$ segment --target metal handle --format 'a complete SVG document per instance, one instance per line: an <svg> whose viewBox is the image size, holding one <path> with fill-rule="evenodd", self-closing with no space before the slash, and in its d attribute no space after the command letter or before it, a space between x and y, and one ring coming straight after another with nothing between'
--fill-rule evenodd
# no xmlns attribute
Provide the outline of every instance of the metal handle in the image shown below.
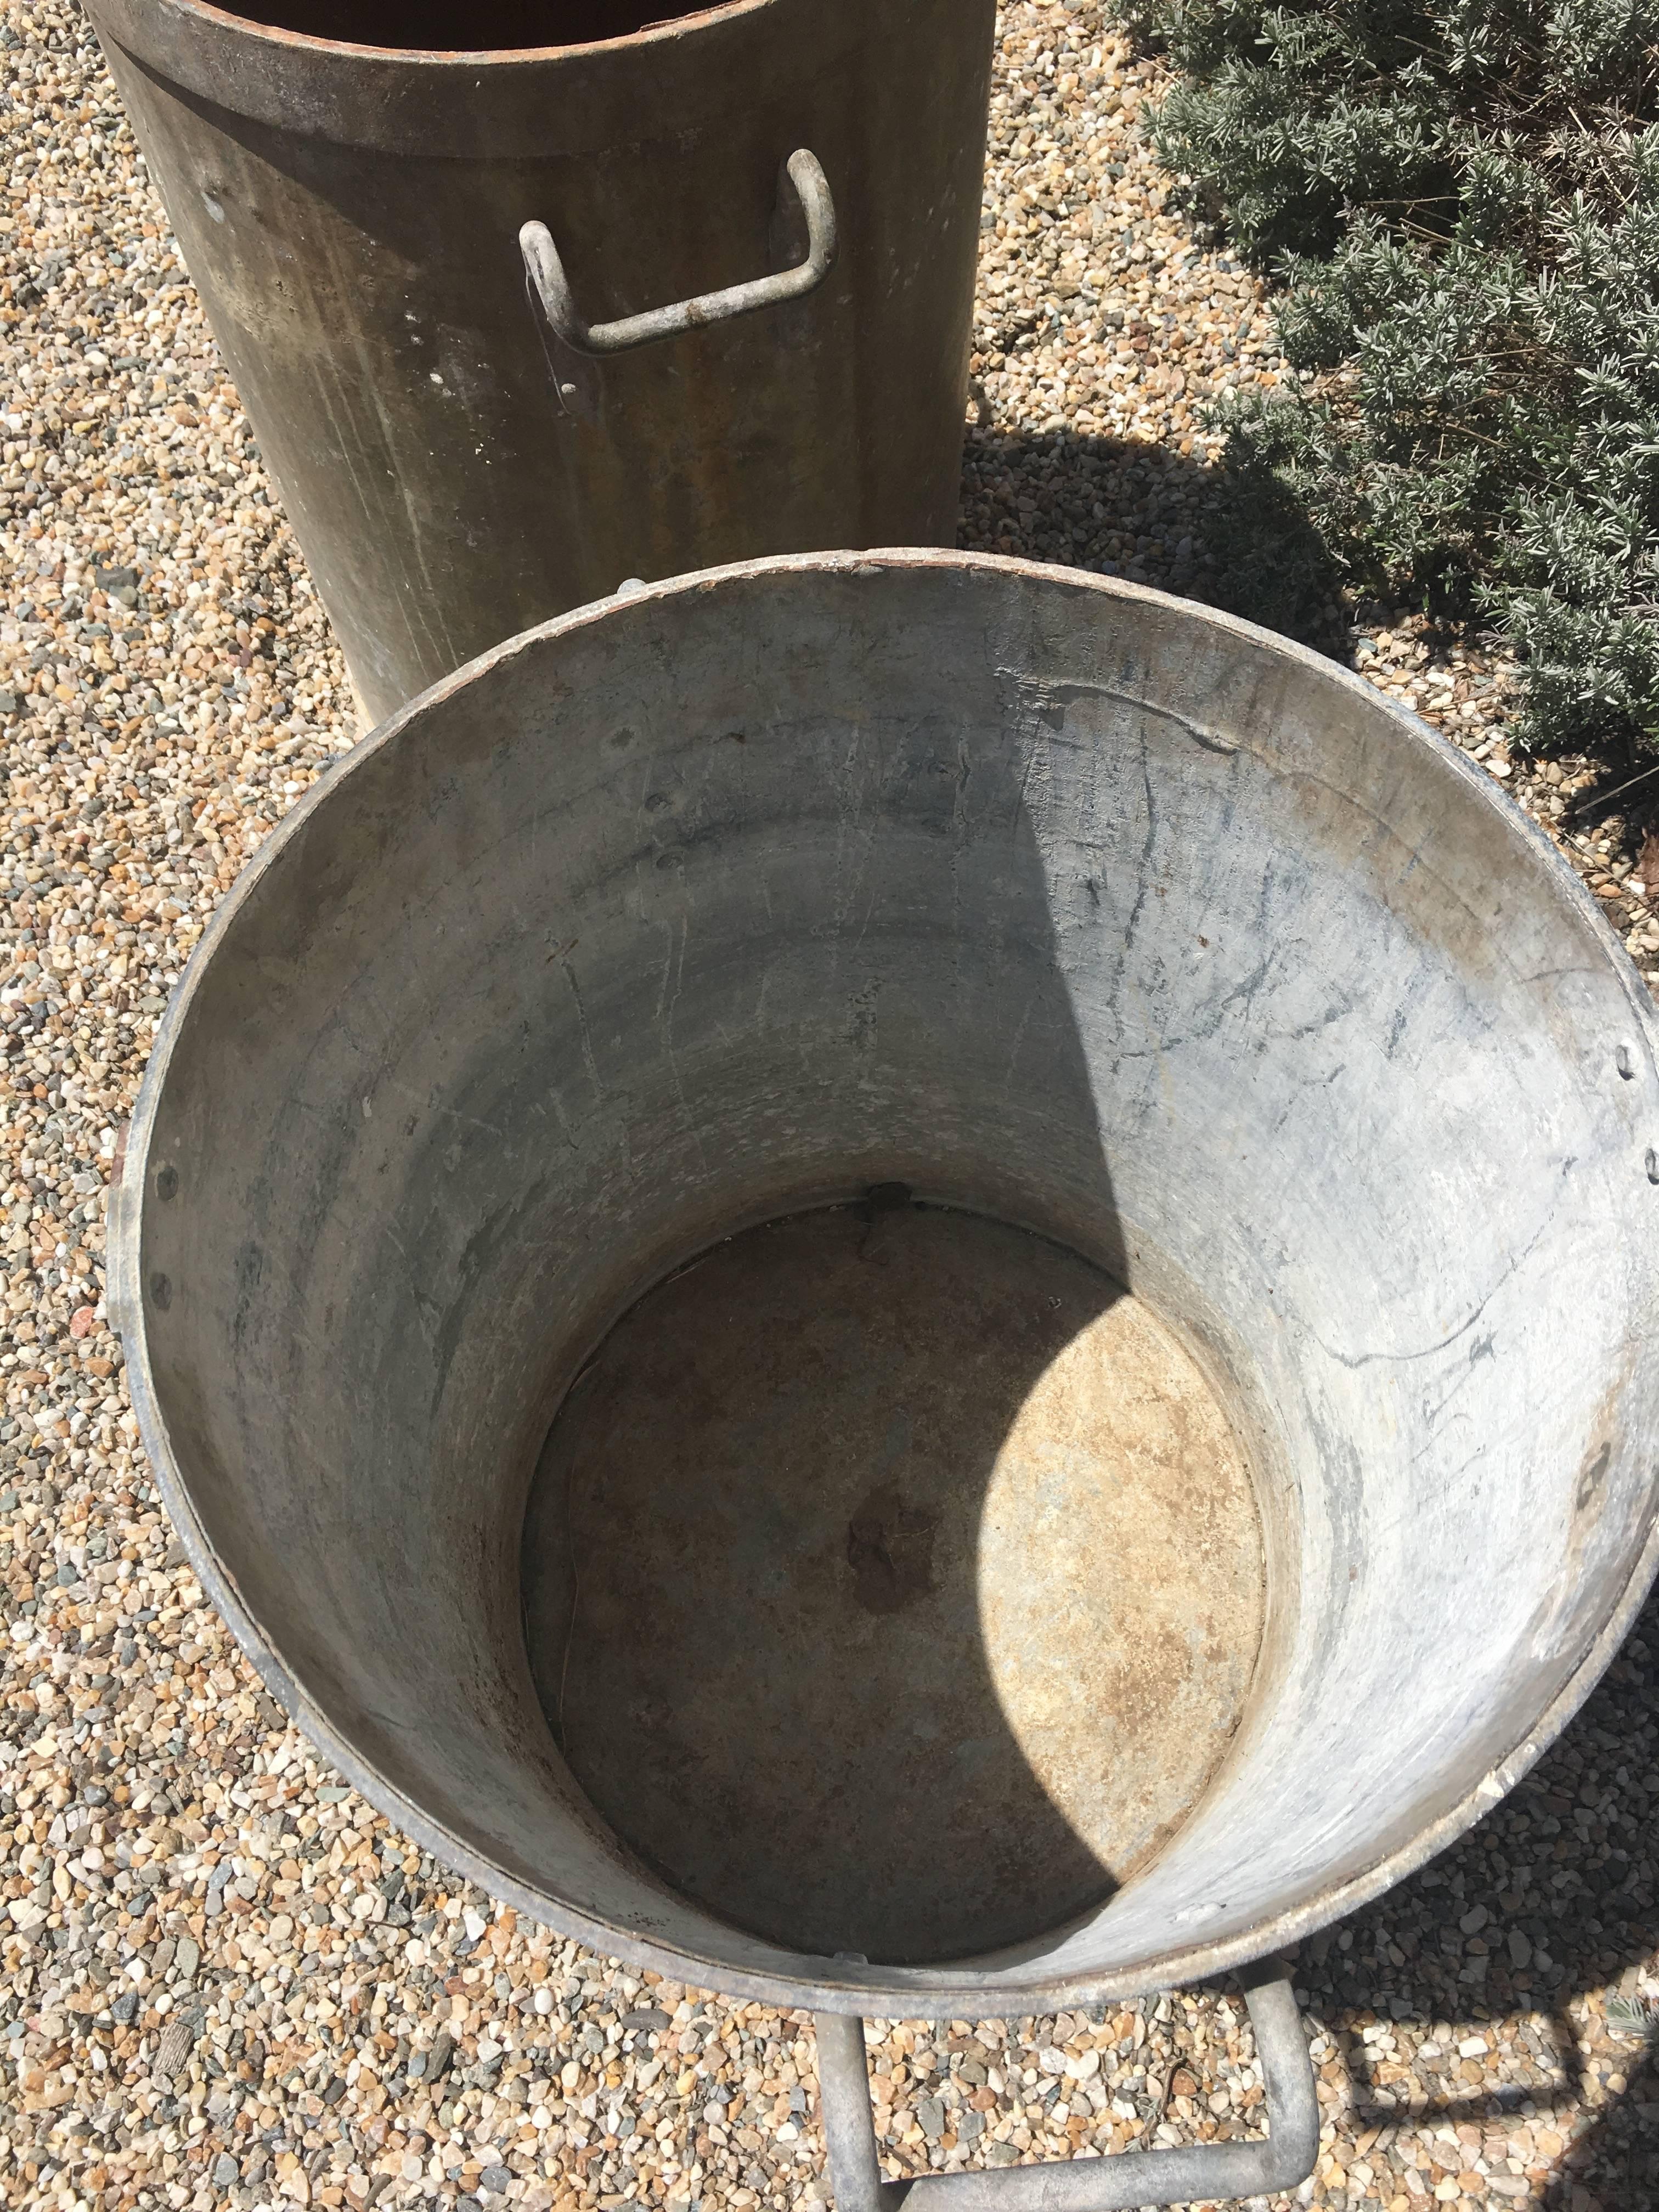
<svg viewBox="0 0 1659 2212"><path fill-rule="evenodd" d="M830 2176L836 2212L892 2212L904 2200L929 2212L1131 2212L1131 2209L1265 2197L1295 2188L1312 2172L1319 2153L1320 2120L1314 2071L1288 1977L1277 1967L1244 1991L1261 2064L1272 2132L1266 2141L1164 2148L1109 2157L883 2183L878 2159L861 2019L836 2014L816 2015L820 2093Z"/></svg>
<svg viewBox="0 0 1659 2212"><path fill-rule="evenodd" d="M791 270L607 324L589 326L576 308L557 249L545 224L535 220L522 225L519 236L526 266L551 328L571 349L591 356L604 357L805 296L823 282L837 256L837 228L834 202L824 171L814 154L802 149L791 155L781 171L779 191L781 211L787 191L793 191L805 215L808 235L807 258Z"/></svg>

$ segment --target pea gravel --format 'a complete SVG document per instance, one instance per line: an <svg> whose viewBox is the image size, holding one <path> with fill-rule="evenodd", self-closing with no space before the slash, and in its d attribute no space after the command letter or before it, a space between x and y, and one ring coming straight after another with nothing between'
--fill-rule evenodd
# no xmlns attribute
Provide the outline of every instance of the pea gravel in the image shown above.
<svg viewBox="0 0 1659 2212"><path fill-rule="evenodd" d="M102 1300L103 1194L157 1016L215 902L284 809L356 734L345 678L82 16L57 0L29 0L0 30L7 97L0 229L0 1574L7 1589L0 1692L0 2186L9 2204L94 2208L428 2205L806 2205L824 2197L810 2022L628 1972L501 1911L399 1837L315 1760L259 1690L186 1569L148 1479ZM1296 1957L1327 2119L1319 2171L1301 2202L1407 2212L1434 2203L1634 2212L1659 2202L1659 1850L1654 1838L1659 1613L1651 1607L1583 1716L1529 1781L1431 1869ZM1217 492L1201 404L1219 384L1281 377L1260 286L1192 231L1145 143L1143 110L1159 86L1096 3L1003 9L964 500L964 542L1111 569L1204 596ZM1219 1989L1037 2021L872 2024L872 2097L891 2172L916 2172L1259 2131L1262 2094L1242 2005ZM1588 763L1526 764L1504 742L1505 665L1487 644L1367 608L1344 611L1357 664L1475 754L1563 841L1652 978L1659 927L1636 879L1633 823L1583 805Z"/></svg>

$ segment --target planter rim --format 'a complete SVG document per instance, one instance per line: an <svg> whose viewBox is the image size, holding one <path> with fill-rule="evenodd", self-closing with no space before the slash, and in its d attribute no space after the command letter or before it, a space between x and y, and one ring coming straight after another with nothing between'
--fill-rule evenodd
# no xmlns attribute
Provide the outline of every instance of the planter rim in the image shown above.
<svg viewBox="0 0 1659 2212"><path fill-rule="evenodd" d="M611 146L705 128L720 113L755 105L793 55L809 70L823 65L859 36L867 9L844 0L826 15L805 0L730 0L615 38L562 46L469 50L366 46L285 29L202 0L89 0L88 12L103 45L192 103L207 103L234 137L244 123L397 156L504 160L594 155Z"/></svg>

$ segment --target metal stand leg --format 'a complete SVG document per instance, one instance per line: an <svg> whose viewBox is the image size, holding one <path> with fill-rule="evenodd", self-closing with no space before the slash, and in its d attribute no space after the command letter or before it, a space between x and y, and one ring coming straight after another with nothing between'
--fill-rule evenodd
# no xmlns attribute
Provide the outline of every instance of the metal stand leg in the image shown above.
<svg viewBox="0 0 1659 2212"><path fill-rule="evenodd" d="M895 2212L902 2201L912 2199L911 2212L1134 2212L1134 2208L1234 2200L1292 2190L1312 2172L1317 2158L1320 2124L1314 2071L1288 1977L1277 1966L1244 1990L1263 2070L1270 2128L1267 2141L1164 2148L1121 2156L883 2183L879 2174L861 2020L843 2015L817 2014L820 2090L830 2176L837 2212Z"/></svg>

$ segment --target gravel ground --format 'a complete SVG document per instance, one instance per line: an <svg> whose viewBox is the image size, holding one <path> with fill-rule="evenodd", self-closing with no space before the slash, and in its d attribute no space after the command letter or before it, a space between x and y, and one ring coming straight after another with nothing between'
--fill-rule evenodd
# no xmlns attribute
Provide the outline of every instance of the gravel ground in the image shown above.
<svg viewBox="0 0 1659 2212"><path fill-rule="evenodd" d="M102 1192L157 1015L215 901L293 798L356 732L344 676L79 14L40 0L9 14L0 264L0 544L6 599L0 627L0 1561L9 1634L0 1667L0 2184L9 2203L100 2208L453 2203L783 2205L823 2196L811 2037L806 2020L639 1978L501 1912L405 1842L314 1760L262 1694L181 1560L147 1476L101 1300ZM1653 1829L1659 1611L1651 1608L1589 1707L1531 1780L1436 1866L1297 1958L1328 2120L1319 2173L1302 2200L1342 2209L1531 2204L1565 2212L1638 2212L1659 2201L1659 2096L1651 2021L1659 1989L1659 1849ZM1280 375L1257 284L1193 237L1145 147L1139 108L1158 88L1095 3L1005 9L964 513L965 542L1080 562L1203 594L1216 492L1199 408L1218 383ZM873 2095L894 2172L1254 2131L1261 2094L1242 2007L1215 1990L1059 2020L872 2027ZM1351 634L1358 665L1471 750L1559 836L1653 976L1659 926L1632 878L1636 823L1583 805L1586 764L1526 765L1504 742L1505 666L1481 646L1370 608Z"/></svg>

